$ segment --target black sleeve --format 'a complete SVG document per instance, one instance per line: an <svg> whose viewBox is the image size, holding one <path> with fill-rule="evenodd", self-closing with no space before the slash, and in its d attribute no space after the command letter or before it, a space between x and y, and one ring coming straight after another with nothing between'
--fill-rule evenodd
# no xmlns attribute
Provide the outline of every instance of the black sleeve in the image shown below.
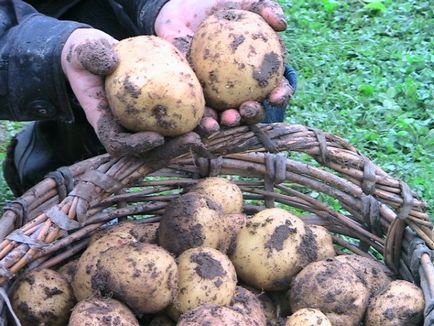
<svg viewBox="0 0 434 326"><path fill-rule="evenodd" d="M1 0L0 5L0 119L17 120L31 120L54 119L65 121L73 121L73 116L68 96L67 83L61 65L61 51L66 40L75 29L89 26L69 21L61 21L38 13L34 8L20 0Z"/></svg>
<svg viewBox="0 0 434 326"><path fill-rule="evenodd" d="M136 34L154 35L155 33L154 24L160 10L169 0L109 0L119 20L134 30Z"/></svg>

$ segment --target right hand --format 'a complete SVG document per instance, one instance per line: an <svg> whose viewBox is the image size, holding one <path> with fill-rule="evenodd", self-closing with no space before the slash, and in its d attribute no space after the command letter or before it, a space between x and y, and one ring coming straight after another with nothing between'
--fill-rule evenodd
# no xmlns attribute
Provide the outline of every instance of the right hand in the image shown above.
<svg viewBox="0 0 434 326"><path fill-rule="evenodd" d="M115 157L127 155L139 156L147 151L164 143L164 137L154 132L145 132L131 133L124 129L114 118L108 105L104 87L104 76L112 72L118 65L118 59L112 48L118 41L109 35L99 30L90 28L76 29L68 38L62 50L61 59L61 64L64 72L77 99L84 111L88 121L94 129L99 139L109 154Z"/></svg>

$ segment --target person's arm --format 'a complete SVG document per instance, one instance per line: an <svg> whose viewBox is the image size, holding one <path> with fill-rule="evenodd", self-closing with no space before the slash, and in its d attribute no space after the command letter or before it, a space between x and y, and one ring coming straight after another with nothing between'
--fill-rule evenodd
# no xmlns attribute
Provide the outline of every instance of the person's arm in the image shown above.
<svg viewBox="0 0 434 326"><path fill-rule="evenodd" d="M67 21L62 21L39 14L34 8L20 0L6 0L0 2L0 119L17 120L23 121L28 120L57 119L65 121L72 121L73 117L67 87L67 82L62 69L60 58L64 44L72 32L79 28L89 27L79 23Z"/></svg>

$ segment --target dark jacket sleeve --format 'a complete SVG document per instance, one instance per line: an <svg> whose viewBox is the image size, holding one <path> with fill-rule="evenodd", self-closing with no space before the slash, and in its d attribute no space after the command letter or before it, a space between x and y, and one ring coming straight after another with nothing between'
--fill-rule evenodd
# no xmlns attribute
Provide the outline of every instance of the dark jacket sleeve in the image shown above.
<svg viewBox="0 0 434 326"><path fill-rule="evenodd" d="M119 20L130 27L138 35L144 34L147 35L151 35L155 34L154 24L158 14L161 9L169 0L109 0Z"/></svg>
<svg viewBox="0 0 434 326"><path fill-rule="evenodd" d="M66 121L73 121L73 116L69 100L66 80L61 65L60 57L63 46L68 37L75 29L89 26L73 22L62 21L42 15L29 5L20 0L5 0L0 2L0 119L17 120L31 120L54 119Z"/></svg>

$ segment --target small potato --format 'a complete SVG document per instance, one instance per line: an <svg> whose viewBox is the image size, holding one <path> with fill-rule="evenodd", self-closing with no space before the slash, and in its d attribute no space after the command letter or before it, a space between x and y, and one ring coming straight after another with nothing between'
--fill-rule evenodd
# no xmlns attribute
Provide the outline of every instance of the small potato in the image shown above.
<svg viewBox="0 0 434 326"><path fill-rule="evenodd" d="M222 227L223 227L222 238L219 245L218 249L222 252L228 255L232 254L235 247L236 243L237 236L240 230L246 225L247 221L247 215L239 213L237 214L227 214L223 216Z"/></svg>
<svg viewBox="0 0 434 326"><path fill-rule="evenodd" d="M178 264L179 278L178 286L179 290L173 305L169 311L169 315L176 320L180 314L184 313L188 310L193 309L203 304L218 304L222 305L229 304L234 294L237 281L235 270L230 260L223 254L217 250L212 248L199 247L190 249L180 255L177 260Z"/></svg>
<svg viewBox="0 0 434 326"><path fill-rule="evenodd" d="M412 326L421 325L423 319L423 315L425 303L423 294L420 288L409 282L402 280L397 280L390 283L382 291L372 298L369 304L366 316L365 323L366 326Z"/></svg>
<svg viewBox="0 0 434 326"><path fill-rule="evenodd" d="M332 236L331 235L326 228L318 225L309 225L310 230L312 231L316 241L318 250L317 251L317 255L316 262L327 258L335 257L336 253L333 244Z"/></svg>
<svg viewBox="0 0 434 326"><path fill-rule="evenodd" d="M97 269L96 266L101 254L110 248L114 247L118 247L126 243L136 242L135 238L130 234L115 234L111 235L109 234L104 236L88 246L79 259L77 266L76 272L73 278L72 285L74 292L74 294L78 301L84 300L92 296L93 292L91 281L92 276L94 275Z"/></svg>
<svg viewBox="0 0 434 326"><path fill-rule="evenodd" d="M157 242L157 231L160 223L151 223L136 221L124 221L114 225L102 229L93 234L90 239L89 245L104 236L111 234L118 234L122 236L131 236L137 240L137 241L156 244Z"/></svg>
<svg viewBox="0 0 434 326"><path fill-rule="evenodd" d="M366 310L370 296L370 292L363 282L357 275L353 268L346 264L341 262L334 258L329 258L324 260L311 263L295 276L291 283L290 294L291 311L295 312L304 308L314 308L319 310L325 314L333 326L357 326L362 319Z"/></svg>
<svg viewBox="0 0 434 326"><path fill-rule="evenodd" d="M58 268L57 271L60 274L68 281L68 283L72 285L73 279L78 267L78 259L75 259Z"/></svg>
<svg viewBox="0 0 434 326"><path fill-rule="evenodd" d="M222 207L208 196L194 192L189 192L173 200L166 208L164 213L161 217L159 230L158 231L159 245L175 255L179 255L188 249L203 246L214 248L218 248L222 245L223 217Z"/></svg>
<svg viewBox="0 0 434 326"><path fill-rule="evenodd" d="M239 231L233 251L230 257L237 271L237 275L247 284L257 288L270 291L288 290L291 278L310 262L316 260L317 254L317 246L311 230L305 227L302 220L287 211L277 208L263 210L248 220L245 226Z"/></svg>
<svg viewBox="0 0 434 326"><path fill-rule="evenodd" d="M210 16L201 23L194 35L191 46L190 61L203 87L207 105L219 110L230 108L237 108L244 102L252 100L260 102L266 98L274 88L278 86L283 77L285 51L277 33L269 26L261 16L252 12L240 10L221 10Z"/></svg>
<svg viewBox="0 0 434 326"><path fill-rule="evenodd" d="M240 286L237 286L233 297L230 303L230 306L236 309L236 310L244 315L246 319L250 320L252 325L261 326L266 326L267 322L263 308L261 303L256 295L252 292Z"/></svg>
<svg viewBox="0 0 434 326"><path fill-rule="evenodd" d="M225 306L212 304L206 304L198 307L194 309L188 311L182 315L177 325L178 326L246 326L254 326L251 321L245 318L245 316L232 307Z"/></svg>
<svg viewBox="0 0 434 326"><path fill-rule="evenodd" d="M121 40L114 48L119 57L119 64L115 71L105 78L105 87L107 98L114 115L124 127L134 132L145 131L152 131L157 132L164 136L177 136L193 130L199 123L204 113L205 103L202 87L186 59L170 42L156 36L137 36Z"/></svg>
<svg viewBox="0 0 434 326"><path fill-rule="evenodd" d="M390 283L394 277L393 272L388 269L385 265L373 259L357 255L340 255L335 257L339 261L347 264L352 267L360 279L365 283L367 287L370 291L371 296L375 295Z"/></svg>
<svg viewBox="0 0 434 326"><path fill-rule="evenodd" d="M162 315L160 315L155 317L149 322L148 326L175 326L176 324L176 322L172 321L168 316Z"/></svg>
<svg viewBox="0 0 434 326"><path fill-rule="evenodd" d="M68 326L106 326L116 325L123 326L139 326L139 323L133 313L122 303L116 300L107 298L105 299L95 297L82 301L80 301L74 308L71 315Z"/></svg>
<svg viewBox="0 0 434 326"><path fill-rule="evenodd" d="M239 187L232 181L224 178L218 177L209 177L199 181L191 190L192 191L204 194L208 196L216 202L221 205L225 214L240 213L242 212L243 204L243 196L241 191Z"/></svg>
<svg viewBox="0 0 434 326"><path fill-rule="evenodd" d="M177 292L178 275L178 271L175 260L167 251L156 245L138 242L123 245L118 247L110 248L101 254L97 264L97 270L92 276L91 280L92 288L104 294L111 294L115 298L125 303L137 314L143 314L156 313L167 307L173 300Z"/></svg>
<svg viewBox="0 0 434 326"><path fill-rule="evenodd" d="M75 303L75 299L69 283L58 272L48 269L43 269L39 271L31 271L18 280L16 285L13 290L11 297L12 306L18 318L23 326L45 325L50 326L59 326L66 325L71 310Z"/></svg>
<svg viewBox="0 0 434 326"><path fill-rule="evenodd" d="M305 308L299 310L289 317L286 322L285 326L332 326L328 318L318 309L313 309Z"/></svg>

